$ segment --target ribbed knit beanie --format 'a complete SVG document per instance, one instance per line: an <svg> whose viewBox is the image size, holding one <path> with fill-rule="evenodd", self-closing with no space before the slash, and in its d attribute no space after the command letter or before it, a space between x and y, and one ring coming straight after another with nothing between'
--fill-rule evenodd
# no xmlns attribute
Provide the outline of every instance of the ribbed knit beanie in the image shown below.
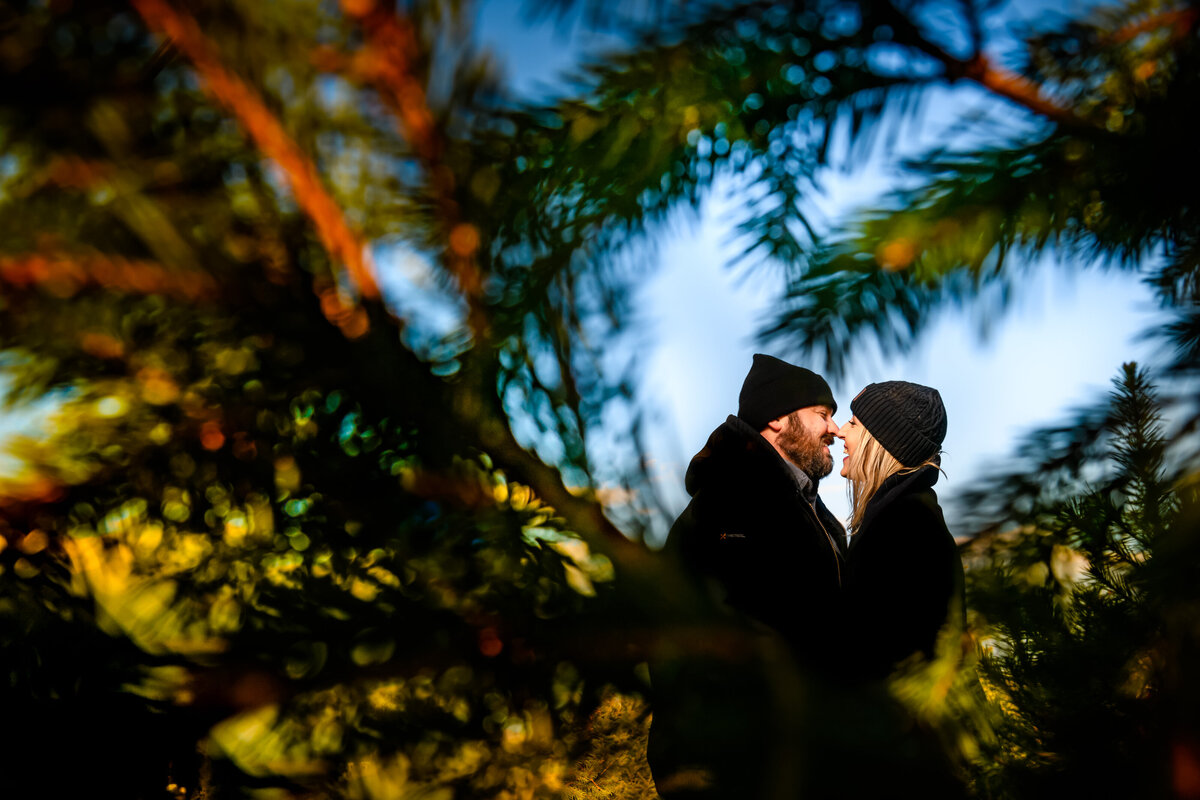
<svg viewBox="0 0 1200 800"><path fill-rule="evenodd" d="M762 430L769 421L788 414L796 409L823 404L836 412L836 405L830 388L826 381L814 372L788 363L768 355L754 354L751 367L744 381L739 397L738 417L757 430Z"/></svg>
<svg viewBox="0 0 1200 800"><path fill-rule="evenodd" d="M905 467L918 466L939 452L947 430L947 417L940 395L936 389L902 380L868 384L851 402L852 413L881 445Z"/></svg>

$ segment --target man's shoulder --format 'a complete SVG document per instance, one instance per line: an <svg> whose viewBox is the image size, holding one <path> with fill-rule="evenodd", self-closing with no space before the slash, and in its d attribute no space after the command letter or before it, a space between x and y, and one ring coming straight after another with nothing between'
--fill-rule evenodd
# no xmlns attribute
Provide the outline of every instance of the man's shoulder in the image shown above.
<svg viewBox="0 0 1200 800"><path fill-rule="evenodd" d="M796 482L788 466L769 443L756 431L737 417L731 416L712 433L703 449L692 458L685 476L685 487L694 498L704 493L733 503L749 498L757 500L773 496L787 496Z"/></svg>

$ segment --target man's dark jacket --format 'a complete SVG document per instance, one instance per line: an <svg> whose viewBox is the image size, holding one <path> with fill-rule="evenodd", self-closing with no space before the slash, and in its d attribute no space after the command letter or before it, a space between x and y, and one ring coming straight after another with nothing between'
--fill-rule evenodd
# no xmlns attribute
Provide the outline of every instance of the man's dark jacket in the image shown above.
<svg viewBox="0 0 1200 800"><path fill-rule="evenodd" d="M836 629L838 596L843 568L844 529L817 496L816 485L788 464L768 441L738 417L731 416L711 434L704 448L691 460L684 484L692 499L671 530L667 544L668 551L675 551L689 573L708 579L710 588L726 606L780 632L801 661L819 660L829 645L824 634Z"/></svg>
<svg viewBox="0 0 1200 800"><path fill-rule="evenodd" d="M915 473L894 475L887 479L869 502L861 524L853 536L848 553L844 584L847 669L850 676L865 679L883 679L897 665L917 653L933 659L938 633L948 621L964 625L963 567L956 545L946 525L933 486L940 472L928 465Z"/></svg>
<svg viewBox="0 0 1200 800"><path fill-rule="evenodd" d="M684 571L701 585L700 594L710 600L713 622L740 625L759 639L783 643L780 649L803 668L818 670L837 661L832 651L840 620L838 605L845 541L844 530L816 495L816 485L790 466L754 428L732 415L710 437L688 468L684 483L693 499L670 530L665 553L679 560ZM663 795L754 798L772 773L764 761L776 746L771 670L734 647L725 652L700 630L690 645L676 643L669 656L652 663L654 710L649 757L659 792ZM672 792L673 774L697 767L710 771L717 784L706 794Z"/></svg>

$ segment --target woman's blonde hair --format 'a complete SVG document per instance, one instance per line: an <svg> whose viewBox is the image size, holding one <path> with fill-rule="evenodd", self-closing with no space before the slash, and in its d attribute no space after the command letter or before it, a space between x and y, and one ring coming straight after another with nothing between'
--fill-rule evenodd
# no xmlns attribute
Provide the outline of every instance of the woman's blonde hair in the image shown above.
<svg viewBox="0 0 1200 800"><path fill-rule="evenodd" d="M857 533L870 500L888 478L895 474L911 474L926 466L933 466L940 470L936 455L913 467L905 467L879 443L866 427L862 425L862 432L848 476L848 491L851 509L850 529L852 533Z"/></svg>

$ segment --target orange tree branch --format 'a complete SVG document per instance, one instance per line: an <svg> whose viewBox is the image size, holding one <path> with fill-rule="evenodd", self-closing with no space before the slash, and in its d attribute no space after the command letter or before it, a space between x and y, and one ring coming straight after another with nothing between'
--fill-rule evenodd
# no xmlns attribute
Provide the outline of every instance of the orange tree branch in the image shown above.
<svg viewBox="0 0 1200 800"><path fill-rule="evenodd" d="M1043 97L1037 84L995 64L978 47L974 56L966 60L960 59L926 37L908 15L888 2L883 4L889 24L897 33L897 40L906 42L942 64L947 78L952 82L962 79L972 80L996 94L1063 125L1074 127L1094 127L1091 123L1077 116L1070 108Z"/></svg>
<svg viewBox="0 0 1200 800"><path fill-rule="evenodd" d="M487 336L487 318L482 299L483 283L475 257L480 244L479 229L463 219L454 194L454 174L443 162L445 145L429 108L425 91L412 69L420 44L412 22L374 0L356 0L341 4L345 13L360 24L366 44L349 65L356 75L376 86L387 103L395 112L400 131L410 143L429 176L444 231L445 248L442 255L449 272L454 276L468 304L472 331L481 343Z"/></svg>
<svg viewBox="0 0 1200 800"><path fill-rule="evenodd" d="M967 62L955 61L953 73L960 77L972 80L994 93L1062 125L1094 127L1090 123L1079 117L1069 108L1046 98L1042 95L1037 84L1012 71L993 63L984 53L980 52Z"/></svg>
<svg viewBox="0 0 1200 800"><path fill-rule="evenodd" d="M958 58L924 36L908 15L888 3L884 7L889 10L889 24L903 35L901 39L912 44L915 48L943 64L947 78L952 81L963 79L972 80L992 92L1066 127L1079 128L1094 128L1095 124L1075 114L1071 108L1044 96L1038 84L993 62L977 45L975 55L965 60ZM1153 15L1120 28L1105 38L1109 45L1118 45L1127 43L1143 33L1168 27L1172 29L1171 38L1176 41L1190 33L1200 18L1200 9L1188 7L1182 9Z"/></svg>
<svg viewBox="0 0 1200 800"><path fill-rule="evenodd" d="M83 255L41 252L0 256L0 283L19 289L37 287L50 294L66 298L91 285L134 294L161 294L189 301L201 301L214 298L217 293L216 281L207 273L195 270L169 270L154 262L95 253Z"/></svg>
<svg viewBox="0 0 1200 800"><path fill-rule="evenodd" d="M1147 18L1120 28L1108 37L1108 42L1117 45L1127 43L1143 33L1167 27L1172 28L1172 39L1177 40L1191 32L1200 16L1200 9L1191 7L1153 15Z"/></svg>
<svg viewBox="0 0 1200 800"><path fill-rule="evenodd" d="M312 221L322 244L335 263L344 265L359 295L369 299L377 299L379 294L365 243L352 231L340 208L325 188L315 166L253 89L223 66L215 47L206 38L193 18L175 9L164 0L130 0L149 28L165 36L192 64L208 93L219 103L233 113L261 152L280 166L287 178L298 203Z"/></svg>

